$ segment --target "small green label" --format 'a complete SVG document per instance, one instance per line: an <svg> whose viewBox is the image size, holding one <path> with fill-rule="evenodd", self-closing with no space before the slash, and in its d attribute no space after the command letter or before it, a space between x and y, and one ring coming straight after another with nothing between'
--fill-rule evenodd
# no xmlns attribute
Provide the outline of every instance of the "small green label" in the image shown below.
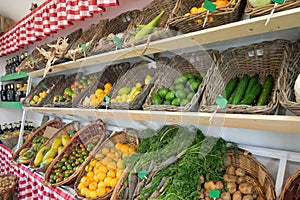
<svg viewBox="0 0 300 200"><path fill-rule="evenodd" d="M209 193L209 197L212 198L219 198L220 196L220 191L218 190L210 190Z"/></svg>
<svg viewBox="0 0 300 200"><path fill-rule="evenodd" d="M144 170L142 170L138 173L138 177L141 179L147 178L146 177L147 171L143 169Z"/></svg>
<svg viewBox="0 0 300 200"><path fill-rule="evenodd" d="M74 130L72 130L67 133L70 135L74 135L75 131L74 133Z"/></svg>
<svg viewBox="0 0 300 200"><path fill-rule="evenodd" d="M224 109L226 106L228 102L223 96L219 95L218 95L216 99L216 103L220 108Z"/></svg>
<svg viewBox="0 0 300 200"><path fill-rule="evenodd" d="M107 96L105 96L105 100L109 105L110 102L110 98Z"/></svg>
<svg viewBox="0 0 300 200"><path fill-rule="evenodd" d="M215 12L216 8L216 5L209 1L210 0L205 0L204 3L204 8L211 12Z"/></svg>
<svg viewBox="0 0 300 200"><path fill-rule="evenodd" d="M47 89L48 89L46 85L44 84L43 83L42 88Z"/></svg>
<svg viewBox="0 0 300 200"><path fill-rule="evenodd" d="M272 2L282 4L286 3L285 2L285 0L272 0Z"/></svg>
<svg viewBox="0 0 300 200"><path fill-rule="evenodd" d="M86 44L82 44L81 47L84 52L86 49Z"/></svg>
<svg viewBox="0 0 300 200"><path fill-rule="evenodd" d="M116 44L117 42L117 48L120 49L124 46L123 45L119 37L115 36L114 36L113 40Z"/></svg>
<svg viewBox="0 0 300 200"><path fill-rule="evenodd" d="M34 58L32 57L30 57L30 61L33 62L34 62Z"/></svg>

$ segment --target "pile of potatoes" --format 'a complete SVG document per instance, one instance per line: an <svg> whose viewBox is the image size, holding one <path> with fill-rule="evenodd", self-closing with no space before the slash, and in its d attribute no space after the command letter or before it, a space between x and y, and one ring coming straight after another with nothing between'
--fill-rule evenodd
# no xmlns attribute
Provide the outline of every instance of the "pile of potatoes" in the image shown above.
<svg viewBox="0 0 300 200"><path fill-rule="evenodd" d="M14 176L6 175L8 176L4 175L1 175L0 178L0 195L1 195L5 193L10 190L14 189L14 188L16 184L16 177Z"/></svg>
<svg viewBox="0 0 300 200"><path fill-rule="evenodd" d="M225 186L226 191L221 193L220 200L266 200L266 197L263 195L257 194L255 189L254 186L246 181L246 173L244 169L240 168L235 168L234 166L230 165L228 166L227 167L226 172L223 176L225 183L226 188Z"/></svg>

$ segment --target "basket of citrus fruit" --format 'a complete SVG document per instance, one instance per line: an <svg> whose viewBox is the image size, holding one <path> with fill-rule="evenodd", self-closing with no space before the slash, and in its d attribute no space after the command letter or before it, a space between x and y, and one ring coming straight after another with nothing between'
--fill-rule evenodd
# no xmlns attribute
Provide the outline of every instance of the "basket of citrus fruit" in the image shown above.
<svg viewBox="0 0 300 200"><path fill-rule="evenodd" d="M83 168L88 159L97 148L104 141L106 134L106 129L104 124L101 120L97 120L97 121L89 124L80 129L72 138L62 152L57 155L48 167L45 173L44 180L44 185L51 187L57 187L55 186L65 185L69 184L76 179L76 177L80 172Z"/></svg>
<svg viewBox="0 0 300 200"><path fill-rule="evenodd" d="M109 199L111 196L114 188L117 184L121 177L126 167L123 165L123 161L131 155L135 153L138 143L138 139L122 131L123 132L117 132L108 138L98 149L94 155L85 166L84 168L78 176L74 185L77 196L81 199Z"/></svg>
<svg viewBox="0 0 300 200"><path fill-rule="evenodd" d="M124 63L119 63L106 66L104 70L101 73L98 79L91 85L87 88L85 93L81 97L77 104L77 107L91 108L100 107L100 103L104 100L105 96L109 93L112 88L113 84L117 81L119 77L123 75L130 67L130 63L126 62L122 62Z"/></svg>
<svg viewBox="0 0 300 200"><path fill-rule="evenodd" d="M174 28L183 33L187 33L196 31L229 23L234 22L240 20L243 13L245 7L246 1L242 0L208 0L213 4L215 8L214 12L207 13L207 11L204 7L204 0L178 0L177 5L172 12L172 16L169 22L169 27ZM208 14L206 23L204 26L204 22L207 14Z"/></svg>

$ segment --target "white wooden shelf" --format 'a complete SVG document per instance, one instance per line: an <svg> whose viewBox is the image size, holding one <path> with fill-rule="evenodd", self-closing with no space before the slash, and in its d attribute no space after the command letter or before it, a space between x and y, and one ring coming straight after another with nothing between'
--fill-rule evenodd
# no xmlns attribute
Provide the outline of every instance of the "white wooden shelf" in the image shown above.
<svg viewBox="0 0 300 200"><path fill-rule="evenodd" d="M114 118L131 120L144 121L164 122L190 125L221 126L233 128L237 128L257 130L262 130L286 133L300 133L299 125L300 123L300 117L294 116L272 115L261 115L239 114L232 114L218 113L214 115L211 113L187 112L175 112L153 111L131 110L88 109L70 108L61 108L39 107L23 107L27 111L60 115L61 114L66 115L83 116L87 116L101 118ZM212 114L213 116L212 120L211 120Z"/></svg>
<svg viewBox="0 0 300 200"><path fill-rule="evenodd" d="M149 46L143 45L136 46L135 48L127 48L112 52L109 52L81 59L60 64L51 67L51 74L77 68L86 67L93 65L114 61L136 57L141 55L145 48L146 48L144 55L174 50L181 48L192 47L199 44L204 45L227 40L240 38L250 36L293 28L299 27L300 15L300 8L297 8L289 10L275 13L267 26L264 25L268 17L267 15L224 25L182 35L179 35L150 43ZM44 69L28 73L29 77L39 77L43 75Z"/></svg>

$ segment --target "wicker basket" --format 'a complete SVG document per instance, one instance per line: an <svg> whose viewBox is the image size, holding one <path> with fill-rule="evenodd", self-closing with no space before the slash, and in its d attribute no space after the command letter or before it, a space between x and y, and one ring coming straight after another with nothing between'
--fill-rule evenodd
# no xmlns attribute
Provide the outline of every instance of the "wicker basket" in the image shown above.
<svg viewBox="0 0 300 200"><path fill-rule="evenodd" d="M144 83L145 76L149 74L152 78L148 85L144 85L144 86L142 90L132 101L128 102L112 102L107 106L113 109L130 110L135 110L142 109L142 106L146 98L152 87L154 82L157 78L159 69L163 68L169 61L169 59L165 58L160 58L156 60L156 68L150 68L149 66L149 62L147 61L141 61L137 63L136 62L130 70L129 70L116 82L111 90L108 95L111 99L115 99L118 94L119 89L124 88L122 87L127 87L131 88L135 86L137 82ZM105 106L107 104L103 102L102 101L101 106Z"/></svg>
<svg viewBox="0 0 300 200"><path fill-rule="evenodd" d="M260 83L263 84L266 77L270 74L274 77L274 87L268 104L263 106L237 105L228 104L225 109L217 110L220 112L258 114L269 114L274 113L278 103L277 93L278 87L278 80L288 62L290 48L289 47L289 42L284 40L277 40L273 41L264 42L247 46L243 46L235 48L230 48L221 54L221 62L215 70L210 79L206 84L206 88L203 95L199 111L206 112L214 112L219 108L215 103L216 97L222 93L230 80L237 76L241 78L245 74L252 76L257 73L259 74Z"/></svg>
<svg viewBox="0 0 300 200"><path fill-rule="evenodd" d="M278 198L278 200L293 200L300 199L300 190L299 186L300 182L300 170L298 170L290 177L289 177L287 181L284 185L282 189Z"/></svg>
<svg viewBox="0 0 300 200"><path fill-rule="evenodd" d="M15 164L29 164L34 158L29 159L25 162L17 162L18 156L19 158L19 153L25 148L29 148L32 146L32 142L33 140L36 136L40 136L44 135L44 133L46 129L48 126L59 129L60 128L62 127L62 123L61 119L56 117L56 118L47 122L35 130L30 136L27 140L28 141L24 142L22 146L16 151L14 153L12 157L12 162Z"/></svg>
<svg viewBox="0 0 300 200"><path fill-rule="evenodd" d="M168 29L168 22L172 12L176 4L176 0L153 0L150 4L143 8L143 9L140 15L134 20L130 23L126 32L125 37L124 46L129 47L137 45L146 43L152 41L160 40L161 39L168 38L175 35L176 34L175 32ZM145 25L152 21L153 19L161 13L161 11L165 11L158 24L156 29L150 34L142 38L135 40L133 40L130 33L133 32L137 32L138 30L135 25Z"/></svg>
<svg viewBox="0 0 300 200"><path fill-rule="evenodd" d="M196 52L188 53L178 56L172 59L169 65L162 70L161 75L156 81L147 98L143 106L144 111L145 110L173 111L198 111L199 101L204 88L204 80L203 80L194 96L188 104L184 106L159 105L151 105L151 94L156 93L162 88L169 88L173 83L176 78L187 73L192 73L198 77L202 72L208 72L204 78L204 79L208 79L213 71L214 67L219 55L218 51L212 50L209 51L209 55L205 50Z"/></svg>
<svg viewBox="0 0 300 200"><path fill-rule="evenodd" d="M284 72L280 78L278 83L279 93L279 101L282 106L289 110L297 115L300 115L300 104L296 102L296 98L294 89L294 85L297 78L300 73L300 67L299 69L300 61L300 50L299 52L300 46L300 40L297 40L299 41L293 43L292 46L292 52L291 60L287 68L284 69Z"/></svg>
<svg viewBox="0 0 300 200"><path fill-rule="evenodd" d="M214 27L233 22L240 20L244 10L246 2L245 0L230 0L228 6L221 7L216 9L214 13L210 12L208 20L206 23L205 27L203 27L203 23L207 12L203 11L197 14L192 14L188 16L184 15L189 12L192 7L200 7L205 0L178 0L177 4L172 13L172 16L168 25L172 28L174 28L180 32L187 33L197 31L207 28ZM202 23L199 23L199 19L200 21Z"/></svg>
<svg viewBox="0 0 300 200"><path fill-rule="evenodd" d="M13 135L13 136L6 138L4 138L0 136L0 139L3 144L9 148L12 149L17 145L19 137L19 135ZM24 131L23 135L24 139L28 134L28 132L26 131Z"/></svg>
<svg viewBox="0 0 300 200"><path fill-rule="evenodd" d="M88 55L97 44L100 39L106 35L108 35L106 32L106 27L108 24L109 19L104 19L106 20L101 20L97 25L93 24L87 31L83 32L83 33L80 38L73 43L68 52L65 56L67 59L71 59L74 61L85 56L84 54ZM82 46L80 46L84 44L86 45L85 51L83 51Z"/></svg>
<svg viewBox="0 0 300 200"><path fill-rule="evenodd" d="M22 104L25 107L32 106L36 107L37 105L38 107L43 106L48 103L51 98L53 97L52 92L56 85L60 84L64 77L64 75L60 75L56 76L48 76L41 80L34 89L32 89L28 95L26 97ZM38 104L30 105L29 102L33 99L34 95L39 95L40 92L47 91L49 88L49 92L43 100ZM44 88L43 85L46 85L47 88Z"/></svg>
<svg viewBox="0 0 300 200"><path fill-rule="evenodd" d="M115 35L121 33L123 33L128 27L128 26L132 20L134 20L140 15L141 11L137 10L132 10L123 13L116 17L110 20L109 23L106 28L106 32L109 34L113 34ZM99 54L117 49L117 44L113 42L107 42L107 44L100 46L97 45L89 54L90 55L94 55ZM121 39L121 41L124 40L124 37L119 39ZM105 36L104 39L109 35L103 35Z"/></svg>
<svg viewBox="0 0 300 200"><path fill-rule="evenodd" d="M100 144L104 141L106 134L106 129L104 123L100 120L99 120L95 122L87 125L79 130L71 139L66 147L64 147L63 151L58 155L56 157L51 163L48 167L45 173L44 180L43 184L49 187L56 187L62 185L66 185L71 183L75 180L77 175L83 170L90 157ZM98 138L98 142L94 149L90 152L88 157L73 174L66 179L60 182L52 184L50 182L50 175L53 169L54 165L62 159L64 155L71 152L73 148L81 144L86 145L84 146L88 145L94 138Z"/></svg>
<svg viewBox="0 0 300 200"><path fill-rule="evenodd" d="M273 3L268 5L255 8L251 6L251 5L247 0L247 4L245 10L245 15L251 18L254 17L265 15L266 15L270 14L274 7L274 5ZM286 0L284 4L278 4L278 5L275 10L275 12L283 11L286 10L298 7L300 6L300 1L298 0Z"/></svg>
<svg viewBox="0 0 300 200"><path fill-rule="evenodd" d="M79 131L80 127L80 123L78 121L74 121L74 122L69 123L64 126L58 130L52 138L51 138L45 143L40 147L42 148L44 146L51 146L53 142L56 138L60 137L64 134L69 134L70 131L75 132ZM34 159L29 163L30 168L34 169L38 171L45 172L47 168L50 164L40 167L41 166L35 166L34 163L35 156ZM64 151L64 150L65 149L61 150Z"/></svg>
<svg viewBox="0 0 300 200"><path fill-rule="evenodd" d="M267 200L275 200L276 197L274 183L270 174L266 168L255 158L248 152L243 150L239 150L238 152L230 151L227 152L226 165L231 165L235 167L236 168L241 168L245 170L246 174L246 178L247 182L252 184L254 186L256 194L260 194L265 195L266 199Z"/></svg>
<svg viewBox="0 0 300 200"><path fill-rule="evenodd" d="M121 131L123 132L117 132L106 139L100 147L95 151L93 156L89 157L89 161L87 162L86 163L84 167L87 166L97 153L99 152L105 147L111 148L114 147L117 142L124 144L129 144L136 147L138 146L139 142L138 138L135 137L130 135L125 132ZM80 193L80 192L77 188L79 184L82 177L86 175L86 171L84 170L82 170L78 176L75 183L74 187L76 194L79 199L85 199ZM102 196L97 198L93 198L96 200L106 200L110 199L114 189L112 188L109 192Z"/></svg>
<svg viewBox="0 0 300 200"><path fill-rule="evenodd" d="M0 200L13 200L13 196L15 193L15 191L14 191L17 185L17 177L15 175L9 174L0 174L1 179L2 178L7 177L13 177L14 179L14 183L11 188L7 190L3 193L0 193Z"/></svg>
<svg viewBox="0 0 300 200"><path fill-rule="evenodd" d="M77 107L84 108L99 108L101 107L100 104L97 106L84 106L83 103L87 97L88 99L92 93L93 95L97 89L100 88L104 88L104 85L109 82L110 83L113 85L114 85L116 81L130 69L130 63L126 62L123 63L120 63L107 66L105 68L103 71L95 84L90 85L86 90L86 91L77 104Z"/></svg>

